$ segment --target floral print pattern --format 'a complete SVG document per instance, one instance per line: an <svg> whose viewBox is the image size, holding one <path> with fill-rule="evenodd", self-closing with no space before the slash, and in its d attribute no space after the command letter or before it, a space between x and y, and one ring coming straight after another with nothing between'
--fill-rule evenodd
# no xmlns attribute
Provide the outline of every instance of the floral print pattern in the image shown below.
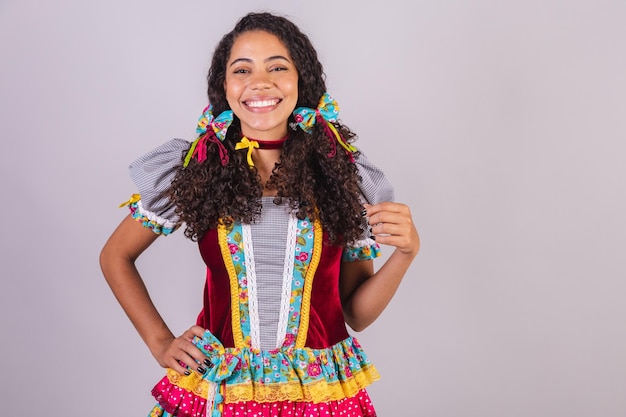
<svg viewBox="0 0 626 417"><path fill-rule="evenodd" d="M137 202L132 202L128 205L132 218L142 223L143 227L150 229L157 234L168 235L175 231L176 227L168 227L163 223L167 223L164 221L159 221L156 217L156 215L151 215L140 208L139 201L135 201Z"/></svg>
<svg viewBox="0 0 626 417"><path fill-rule="evenodd" d="M357 245L354 247L345 247L342 256L342 261L351 262L356 261L376 259L381 253L380 246L376 242L372 240L371 242L366 242L361 245Z"/></svg>
<svg viewBox="0 0 626 417"><path fill-rule="evenodd" d="M311 222L306 218L297 222L295 253L292 284L290 303L290 312L288 320L286 335L283 343L283 347L287 347L294 346L300 323L300 315L304 290L305 279L312 257L314 241L314 236Z"/></svg>
<svg viewBox="0 0 626 417"><path fill-rule="evenodd" d="M362 350L359 343L352 336L326 349L298 348L293 347L276 349L270 351L246 348L224 348L208 330L203 339L195 338L193 343L207 355L214 366L200 379L195 373L182 377L172 371L153 389L154 397L167 399L169 406L166 410L171 412L178 404L177 399L172 403L170 393L176 392L176 398L180 398L180 404L194 404L187 393L207 393L209 383L225 381L223 398L227 404L244 401L300 401L304 400L316 402L335 401L354 396L367 385L379 378L378 373ZM197 401L203 400L199 394ZM301 381L294 385L292 381Z"/></svg>
<svg viewBox="0 0 626 417"><path fill-rule="evenodd" d="M238 287L239 310L241 329L244 339L245 346L251 347L249 304L249 296L247 275L245 265L246 255L244 249L242 224L238 222L234 222L226 226L226 242L234 266Z"/></svg>

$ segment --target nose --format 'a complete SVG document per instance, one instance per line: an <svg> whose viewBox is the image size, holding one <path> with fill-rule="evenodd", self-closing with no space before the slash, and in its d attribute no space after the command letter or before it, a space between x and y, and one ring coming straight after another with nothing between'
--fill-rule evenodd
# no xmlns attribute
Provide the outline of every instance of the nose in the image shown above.
<svg viewBox="0 0 626 417"><path fill-rule="evenodd" d="M251 88L254 89L261 89L259 90L270 88L271 84L271 81L269 76L270 75L265 72L261 71L257 71L254 75L251 81Z"/></svg>

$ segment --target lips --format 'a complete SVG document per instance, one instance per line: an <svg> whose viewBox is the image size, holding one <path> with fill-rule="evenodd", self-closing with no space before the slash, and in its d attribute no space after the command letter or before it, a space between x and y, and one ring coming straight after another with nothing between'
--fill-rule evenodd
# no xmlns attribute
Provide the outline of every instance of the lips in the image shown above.
<svg viewBox="0 0 626 417"><path fill-rule="evenodd" d="M276 99L264 99L262 100L250 100L244 101L244 103L247 107L254 108L258 108L271 107L276 105L282 100Z"/></svg>

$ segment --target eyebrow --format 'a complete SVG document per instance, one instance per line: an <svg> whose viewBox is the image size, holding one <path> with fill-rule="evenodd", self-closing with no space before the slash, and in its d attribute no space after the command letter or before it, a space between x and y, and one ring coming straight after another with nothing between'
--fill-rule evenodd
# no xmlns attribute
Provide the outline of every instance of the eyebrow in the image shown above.
<svg viewBox="0 0 626 417"><path fill-rule="evenodd" d="M268 57L264 61L264 62L268 62L274 60L284 60L291 63L291 61L287 58L281 55L276 55ZM240 62L252 63L253 61L252 59L248 58L238 58L234 60L234 61L230 63L229 67L230 67Z"/></svg>

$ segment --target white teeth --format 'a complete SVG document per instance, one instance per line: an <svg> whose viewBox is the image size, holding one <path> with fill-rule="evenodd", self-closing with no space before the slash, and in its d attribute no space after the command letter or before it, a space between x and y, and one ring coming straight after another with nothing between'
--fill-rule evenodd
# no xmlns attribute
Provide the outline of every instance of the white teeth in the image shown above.
<svg viewBox="0 0 626 417"><path fill-rule="evenodd" d="M260 101L255 101L247 102L246 104L250 107L255 107L253 108L272 106L278 103L278 100L264 100Z"/></svg>

